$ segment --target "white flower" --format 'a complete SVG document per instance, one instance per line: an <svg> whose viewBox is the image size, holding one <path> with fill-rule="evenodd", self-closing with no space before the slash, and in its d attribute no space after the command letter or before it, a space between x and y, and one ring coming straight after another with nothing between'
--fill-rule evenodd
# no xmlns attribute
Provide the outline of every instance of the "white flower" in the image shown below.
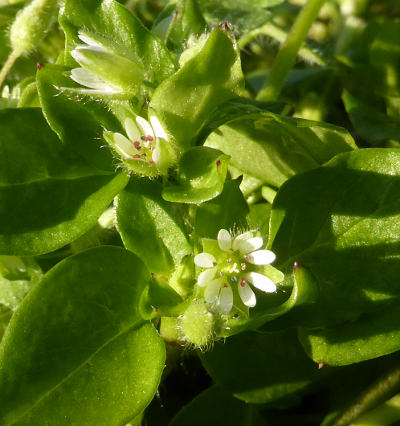
<svg viewBox="0 0 400 426"><path fill-rule="evenodd" d="M135 120L132 118L125 119L124 126L128 138L120 133L105 132L104 135L106 139L115 150L126 160L133 160L150 165L154 165L159 168L163 160L162 155L165 150L165 145L168 141L168 137L157 117L150 115L150 123L142 117L136 115Z"/></svg>
<svg viewBox="0 0 400 426"><path fill-rule="evenodd" d="M233 238L227 230L221 229L218 234L217 241L219 252L213 254L205 252L198 254L193 260L198 267L206 269L199 274L197 283L199 287L205 287L204 296L206 301L224 314L229 314L233 305L233 297L232 285L236 285L241 300L246 307L254 307L256 303L256 296L249 284L266 293L276 292L276 286L273 280L263 274L263 267L272 263L275 259L275 255L271 250L262 249L263 239L257 236L251 231L243 233Z"/></svg>

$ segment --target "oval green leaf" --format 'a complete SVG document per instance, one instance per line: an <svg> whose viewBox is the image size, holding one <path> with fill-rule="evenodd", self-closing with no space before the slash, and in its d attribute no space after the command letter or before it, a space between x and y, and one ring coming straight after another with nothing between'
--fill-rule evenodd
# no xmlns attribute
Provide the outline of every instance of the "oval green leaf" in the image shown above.
<svg viewBox="0 0 400 426"><path fill-rule="evenodd" d="M400 193L400 150L368 149L340 155L322 167L294 177L283 185L274 200L270 225L270 246L277 255L278 267L288 268L296 261L300 262L315 279L319 292L316 302L302 307L295 317L296 324L315 327L323 327L358 318L363 313L376 311L398 298L400 291L398 278L400 270L399 249Z"/></svg>
<svg viewBox="0 0 400 426"><path fill-rule="evenodd" d="M0 424L5 425L43 425L43 421L49 424L66 425L82 425L97 424L122 425L141 412L148 404L156 391L164 365L165 355L164 345L152 325L146 323L141 314L140 304L151 275L140 260L133 254L121 248L104 246L86 251L62 261L46 274L39 284L34 287L13 316L0 347L0 398L2 402L0 410Z"/></svg>
<svg viewBox="0 0 400 426"><path fill-rule="evenodd" d="M125 174L114 175L101 172L88 164L64 147L45 122L40 109L24 109L8 109L0 111L0 149L2 153L0 160L0 254L35 255L53 251L73 241L94 226L98 218L108 206L118 192L126 185L128 178Z"/></svg>

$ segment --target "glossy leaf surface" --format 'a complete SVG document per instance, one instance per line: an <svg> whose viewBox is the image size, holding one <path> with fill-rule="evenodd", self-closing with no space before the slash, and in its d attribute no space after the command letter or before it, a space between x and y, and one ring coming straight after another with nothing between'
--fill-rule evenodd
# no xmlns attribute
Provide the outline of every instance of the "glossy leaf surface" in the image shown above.
<svg viewBox="0 0 400 426"><path fill-rule="evenodd" d="M180 210L178 206L163 200L161 196L161 185L154 181L136 178L132 178L130 183L120 194L118 198L117 216L118 228L125 246L141 258L150 271L167 276L177 267L184 256L191 253L192 249L188 242L188 238L185 232Z"/></svg>
<svg viewBox="0 0 400 426"><path fill-rule="evenodd" d="M105 246L90 250L64 260L46 274L40 283L30 292L14 315L0 347L0 392L2 403L0 413L1 425L42 425L44 417L49 424L71 424L82 425L101 423L106 417L108 424L122 424L137 415L149 402L155 393L164 364L164 347L153 327L145 322L141 314L140 302L150 276L143 264L136 256L123 249Z"/></svg>
<svg viewBox="0 0 400 426"><path fill-rule="evenodd" d="M0 172L0 253L5 254L27 255L46 253L61 247L74 240L95 225L98 218L108 206L116 194L126 185L128 178L124 173L116 175L103 173L88 164L64 147L47 125L39 109L7 109L0 112L0 148L2 152Z"/></svg>
<svg viewBox="0 0 400 426"><path fill-rule="evenodd" d="M163 125L174 138L180 150L186 149L194 144L194 140L208 116L213 109L227 100L242 94L244 81L241 69L239 51L233 38L229 31L222 28L216 28L210 35L201 51L191 59L175 74L163 82L155 91L149 107L154 110Z"/></svg>
<svg viewBox="0 0 400 426"><path fill-rule="evenodd" d="M397 278L400 270L399 251L399 238L400 150L368 149L340 155L325 166L294 177L284 184L274 200L270 225L270 245L277 256L277 267L289 268L296 260L316 279L319 295L317 302L301 309L296 317L298 323L320 327L358 318L362 313L375 311L398 298L400 290Z"/></svg>

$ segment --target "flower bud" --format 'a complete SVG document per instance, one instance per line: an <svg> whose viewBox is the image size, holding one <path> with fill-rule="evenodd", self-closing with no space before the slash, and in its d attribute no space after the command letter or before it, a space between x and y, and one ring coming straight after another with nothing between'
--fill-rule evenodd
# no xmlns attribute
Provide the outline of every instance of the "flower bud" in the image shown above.
<svg viewBox="0 0 400 426"><path fill-rule="evenodd" d="M74 81L90 89L89 93L94 91L105 94L121 95L128 98L133 96L138 90L143 78L143 66L132 60L124 57L114 52L112 47L98 42L90 36L81 32L79 38L87 44L85 45L77 46L70 54L82 68L76 68L72 70L71 77Z"/></svg>
<svg viewBox="0 0 400 426"><path fill-rule="evenodd" d="M24 54L28 53L33 50L44 37L46 34L58 9L58 5L56 0L34 0L18 13L10 29L10 39L12 50Z"/></svg>
<svg viewBox="0 0 400 426"><path fill-rule="evenodd" d="M206 348L211 343L212 343L215 337L215 315L208 310L204 301L198 300L194 300L193 302L186 310L180 318L180 325L184 338L190 343L199 348Z"/></svg>

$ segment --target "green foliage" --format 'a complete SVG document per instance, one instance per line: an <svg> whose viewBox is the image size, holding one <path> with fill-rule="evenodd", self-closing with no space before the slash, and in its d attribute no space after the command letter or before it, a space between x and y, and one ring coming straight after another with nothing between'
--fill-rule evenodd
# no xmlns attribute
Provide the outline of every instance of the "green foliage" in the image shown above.
<svg viewBox="0 0 400 426"><path fill-rule="evenodd" d="M399 6L388 0L348 0L339 2L275 0L171 0L167 1L65 0L59 9L57 2L0 0L0 313L0 426L23 425L141 426L218 425L247 426L393 424L400 421L398 408L400 335L399 305L400 163Z"/></svg>

